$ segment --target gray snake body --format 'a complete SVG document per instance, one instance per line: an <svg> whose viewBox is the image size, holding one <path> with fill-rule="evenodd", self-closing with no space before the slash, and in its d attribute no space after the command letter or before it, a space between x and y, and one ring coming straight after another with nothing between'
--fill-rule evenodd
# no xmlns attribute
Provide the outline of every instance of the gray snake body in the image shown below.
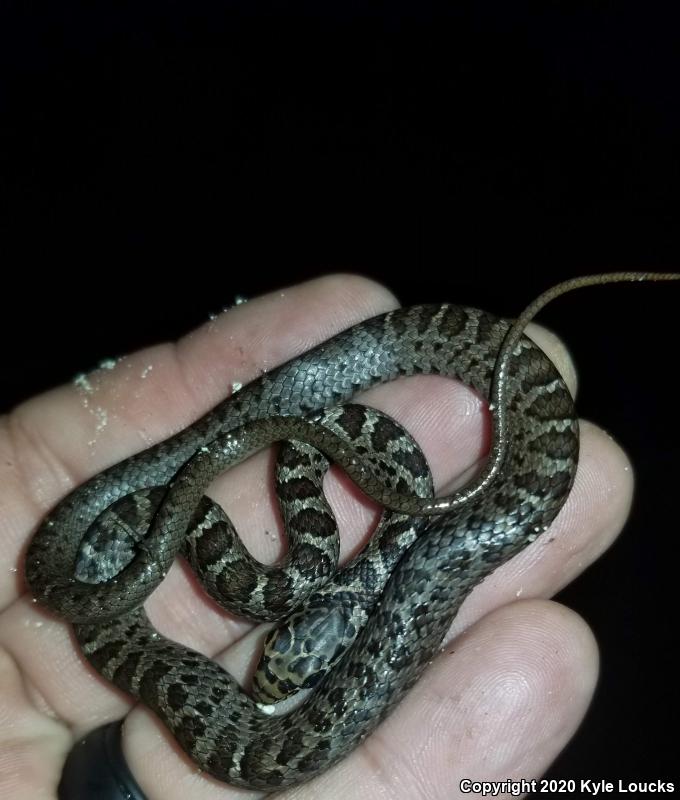
<svg viewBox="0 0 680 800"><path fill-rule="evenodd" d="M183 432L95 476L64 499L40 526L27 551L26 577L38 600L75 623L76 635L87 658L103 675L158 713L187 754L204 770L227 783L270 791L309 779L337 761L369 734L417 679L435 654L461 603L476 584L542 533L557 515L573 483L578 453L578 426L571 396L553 364L529 338L516 336L500 379L497 359L511 323L475 309L446 305L403 308L361 323L252 382ZM218 471L270 442L284 439L307 441L340 463L370 494L413 517L414 541L399 558L379 600L351 647L301 706L285 716L265 715L227 672L204 656L163 638L150 625L140 605L164 576L185 541L205 486ZM381 491L377 477L335 435L327 436L311 418L321 409L343 403L370 386L415 373L435 373L460 379L486 397L495 378L503 381L503 417L497 473L484 489L441 513L432 514L432 503L405 498L403 487ZM131 495L151 507L153 526L131 561L114 579L91 583L73 578L84 533L118 501Z"/></svg>

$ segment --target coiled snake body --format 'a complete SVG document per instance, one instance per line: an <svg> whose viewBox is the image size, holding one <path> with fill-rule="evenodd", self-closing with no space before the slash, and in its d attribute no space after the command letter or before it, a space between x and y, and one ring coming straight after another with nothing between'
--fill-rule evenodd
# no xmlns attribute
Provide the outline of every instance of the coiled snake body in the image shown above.
<svg viewBox="0 0 680 800"><path fill-rule="evenodd" d="M43 523L28 547L26 577L37 599L75 623L76 635L87 658L105 676L155 710L193 760L208 773L229 783L269 791L311 778L340 759L371 732L412 685L432 659L464 598L477 583L542 533L558 513L574 480L578 448L577 421L569 391L552 363L530 339L520 336L526 317L510 330L510 322L472 308L444 305L401 309L367 320L250 383L186 430L92 478L61 502ZM240 596L249 616L266 618L268 598L283 596L282 586L309 572L314 590L330 578L335 545L325 543L326 525L315 531L314 522L328 514L321 506L301 504L309 483L288 466L293 522L304 529L283 570L257 577L246 555L224 557L216 528L228 539L227 523L201 495L215 474L271 442L285 439L308 442L342 465L367 492L394 510L397 533L387 534L383 547L391 574L377 604L346 653L299 708L283 716L265 715L227 672L206 657L166 639L152 629L140 605L162 579L181 547L189 559L204 560L215 584L232 592L228 607L237 608ZM414 373L435 373L460 379L495 401L491 469L475 490L462 492L451 504L430 500L427 485L416 495L407 495L399 475L389 486L364 445L352 451L347 443L359 435L355 412L335 412L347 434L344 439L318 424L319 410L346 402L369 386ZM397 463L410 468L420 460L385 421L369 422L369 434L384 448L396 442ZM98 527L109 570L104 576L88 576L83 563L83 536ZM151 530L133 533L128 555L111 555L122 539L121 529L137 526L141 518ZM318 545L322 570L307 565ZM312 451L303 451L312 471L320 471ZM251 578L238 581L240 564ZM288 612L298 600L281 603Z"/></svg>

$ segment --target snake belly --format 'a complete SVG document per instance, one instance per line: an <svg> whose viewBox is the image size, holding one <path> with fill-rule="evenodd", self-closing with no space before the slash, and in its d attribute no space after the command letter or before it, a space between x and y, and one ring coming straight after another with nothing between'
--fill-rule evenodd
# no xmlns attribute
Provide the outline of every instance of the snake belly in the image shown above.
<svg viewBox="0 0 680 800"><path fill-rule="evenodd" d="M434 656L461 603L475 585L546 530L565 501L573 482L578 456L578 428L572 398L553 364L531 340L524 336L514 348L507 373L504 407L493 409L494 419L504 414L504 458L499 474L481 494L452 511L417 519L418 537L397 563L381 597L350 649L307 699L288 715L266 716L225 670L203 655L164 638L152 628L140 604L163 578L185 539L187 523L173 524L176 512L196 502L183 499L177 474L220 437L237 440L235 432L256 425L264 443L277 437L277 419L293 417L302 421L324 408L344 403L366 388L412 374L437 374L457 378L488 398L498 353L511 322L476 309L446 304L399 309L362 322L257 379L177 435L102 472L72 492L49 515L34 536L27 553L26 577L36 599L75 624L76 636L88 660L108 679L146 704L161 718L190 758L211 775L230 784L270 791L308 780L337 762L364 739L411 687ZM74 578L75 562L84 534L108 508L128 495L153 503L156 517L166 521L168 532L146 544L113 580L88 584ZM339 447L331 456L349 469L352 456ZM158 487L172 486L165 495Z"/></svg>

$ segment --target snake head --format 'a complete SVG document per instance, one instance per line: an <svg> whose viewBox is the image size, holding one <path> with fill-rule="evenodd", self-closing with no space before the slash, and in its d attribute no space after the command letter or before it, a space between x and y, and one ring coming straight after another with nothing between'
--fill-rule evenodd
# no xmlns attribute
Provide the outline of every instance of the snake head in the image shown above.
<svg viewBox="0 0 680 800"><path fill-rule="evenodd" d="M315 688L348 649L366 620L366 614L351 592L330 593L319 592L312 595L306 604L270 631L265 640L263 653L253 679L252 694L257 703L265 706L277 703L295 694L301 689Z"/></svg>

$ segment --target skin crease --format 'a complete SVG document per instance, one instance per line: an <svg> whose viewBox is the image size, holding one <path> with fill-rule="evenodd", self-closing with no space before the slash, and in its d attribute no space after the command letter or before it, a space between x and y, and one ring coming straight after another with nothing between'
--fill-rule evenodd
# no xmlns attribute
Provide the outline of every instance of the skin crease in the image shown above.
<svg viewBox="0 0 680 800"><path fill-rule="evenodd" d="M85 386L68 385L26 402L2 420L0 431L0 503L3 509L0 590L0 797L53 799L64 757L75 739L102 723L127 715L123 744L128 762L149 799L255 797L259 793L230 788L198 773L154 716L101 679L78 654L69 626L31 602L22 580L24 547L38 521L68 490L101 469L189 424L226 395L232 382L243 382L356 322L395 307L396 301L385 289L366 279L342 275L322 278L259 298L229 311L173 345L161 345L123 359L116 367L95 372ZM280 798L457 798L460 778L492 780L539 777L572 735L585 713L597 676L597 647L585 623L570 610L545 600L578 574L609 546L624 524L632 493L632 472L624 454L604 432L584 422L581 429L581 457L574 490L549 532L477 587L456 618L440 656L388 720L345 760L309 784L278 793ZM395 416L422 444L440 490L480 462L489 439L484 407L470 391L452 381L430 376L409 379L368 391L363 399ZM152 620L163 633L216 658L239 679L246 679L263 632L217 608L178 562L146 605ZM270 482L271 453L262 453L218 480L209 492L225 506L253 554L270 562L281 554L282 544ZM334 470L327 481L328 496L339 517L344 555L357 551L378 511ZM561 343L534 325L528 331L545 348L573 389L575 372Z"/></svg>

